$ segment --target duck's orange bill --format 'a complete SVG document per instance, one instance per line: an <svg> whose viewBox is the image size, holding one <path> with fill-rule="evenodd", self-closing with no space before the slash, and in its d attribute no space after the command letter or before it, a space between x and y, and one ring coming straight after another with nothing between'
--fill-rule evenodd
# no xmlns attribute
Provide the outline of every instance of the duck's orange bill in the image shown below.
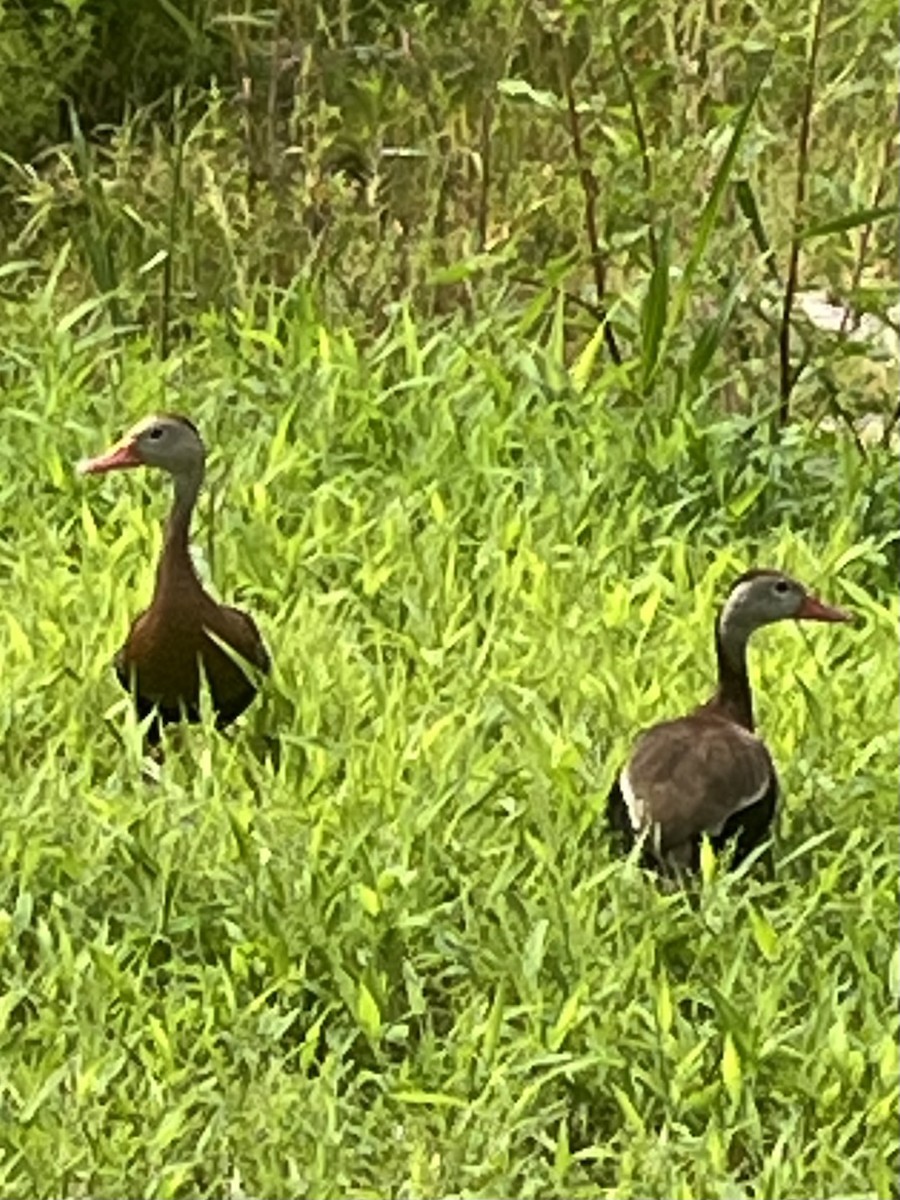
<svg viewBox="0 0 900 1200"><path fill-rule="evenodd" d="M136 467L143 465L137 451L136 444L133 439L121 441L104 453L96 457L81 460L78 465L78 472L84 474L94 474Z"/></svg>
<svg viewBox="0 0 900 1200"><path fill-rule="evenodd" d="M826 604L814 596L807 594L800 608L795 615L797 619L804 619L828 622L853 622L855 619L854 615L840 608Z"/></svg>

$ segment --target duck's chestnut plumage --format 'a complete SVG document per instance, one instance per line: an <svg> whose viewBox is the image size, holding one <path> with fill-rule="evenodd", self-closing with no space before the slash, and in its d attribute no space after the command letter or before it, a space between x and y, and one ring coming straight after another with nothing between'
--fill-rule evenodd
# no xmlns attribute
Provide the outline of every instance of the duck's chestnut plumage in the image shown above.
<svg viewBox="0 0 900 1200"><path fill-rule="evenodd" d="M610 792L607 808L608 823L629 848L641 840L643 864L668 872L696 869L703 835L708 836L717 851L733 842L733 866L740 862L768 837L777 806L778 779L770 753L756 733L746 658L749 635L762 626L786 619L834 622L853 620L850 614L816 599L800 583L778 570L756 569L746 572L734 584L715 622L715 643L718 667L718 688L711 699L686 716L662 722L639 735L629 759Z"/></svg>
<svg viewBox="0 0 900 1200"><path fill-rule="evenodd" d="M254 620L245 612L219 603L206 592L197 575L189 550L189 525L205 469L205 447L195 424L179 414L153 414L137 424L108 451L79 465L82 472L92 474L142 466L159 468L172 475L175 497L167 526L151 604L135 621L115 660L115 671L122 685L134 694L138 714L141 720L155 711L162 723L199 720L201 688L205 677L218 728L225 728L247 708L257 692L254 672L268 673L271 659ZM151 744L159 739L158 719L148 728Z"/></svg>

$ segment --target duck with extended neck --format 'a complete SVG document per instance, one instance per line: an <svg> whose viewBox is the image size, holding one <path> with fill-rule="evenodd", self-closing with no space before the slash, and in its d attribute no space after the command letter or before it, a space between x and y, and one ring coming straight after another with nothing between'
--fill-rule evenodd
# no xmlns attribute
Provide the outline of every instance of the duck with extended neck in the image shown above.
<svg viewBox="0 0 900 1200"><path fill-rule="evenodd" d="M697 868L702 835L707 835L717 851L734 841L732 864L737 865L766 839L775 814L779 783L769 751L754 732L753 704L746 660L748 639L757 628L782 620L853 621L851 614L816 599L800 584L778 570L750 570L736 581L716 620L715 637L719 684L712 698L688 715L656 725L639 736L628 761L609 794L607 812L609 822L628 848L641 841L643 864L671 873Z"/></svg>
<svg viewBox="0 0 900 1200"><path fill-rule="evenodd" d="M152 415L140 422L107 452L78 464L81 473L96 474L144 466L162 469L173 478L174 496L150 607L134 621L127 639L115 658L115 670L122 685L134 694L139 719L157 713L148 730L150 744L159 742L159 722L199 721L201 673L206 678L218 729L229 725L248 707L256 693L253 672L268 673L271 660L255 623L246 612L218 603L205 591L197 575L189 551L190 522L205 470L205 448L196 426L186 417L168 413Z"/></svg>

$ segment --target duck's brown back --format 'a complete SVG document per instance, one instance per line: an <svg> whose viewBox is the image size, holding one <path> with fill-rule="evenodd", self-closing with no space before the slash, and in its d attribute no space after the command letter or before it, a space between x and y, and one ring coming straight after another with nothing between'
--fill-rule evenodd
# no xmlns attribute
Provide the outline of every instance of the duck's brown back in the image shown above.
<svg viewBox="0 0 900 1200"><path fill-rule="evenodd" d="M638 737L631 758L611 790L608 805L609 822L631 844L643 834L649 835L648 858L678 866L695 866L699 860L699 840L706 833L717 850L737 835L738 841L733 861L738 862L766 837L777 803L778 783L774 765L765 745L756 736L733 721L701 709L692 715L659 724Z"/></svg>

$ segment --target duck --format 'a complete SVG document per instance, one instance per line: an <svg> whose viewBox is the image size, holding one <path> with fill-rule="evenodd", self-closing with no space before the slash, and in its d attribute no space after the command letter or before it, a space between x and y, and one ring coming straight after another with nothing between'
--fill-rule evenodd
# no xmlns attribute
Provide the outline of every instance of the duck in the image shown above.
<svg viewBox="0 0 900 1200"><path fill-rule="evenodd" d="M714 636L719 683L712 697L688 714L656 724L639 735L607 798L607 824L625 851L641 843L640 864L667 876L681 876L698 870L702 838L706 835L718 854L731 845L731 867L736 867L768 839L778 803L779 783L772 755L755 730L753 700L747 668L747 644L754 631L779 621L853 622L852 614L820 600L796 580L778 569L754 568L736 579L717 615Z"/></svg>
<svg viewBox="0 0 900 1200"><path fill-rule="evenodd" d="M164 543L156 574L155 587L149 607L136 618L113 663L120 684L133 695L139 721L152 716L146 735L150 746L159 745L162 724L200 721L201 671L206 680L217 729L225 729L247 709L258 691L256 679L270 672L271 659L257 625L249 613L217 602L202 586L190 554L189 537L192 515L205 472L206 449L197 426L185 415L167 412L151 414L130 428L109 450L77 464L80 474L93 475L140 467L155 468L172 476L174 500L165 529Z"/></svg>

